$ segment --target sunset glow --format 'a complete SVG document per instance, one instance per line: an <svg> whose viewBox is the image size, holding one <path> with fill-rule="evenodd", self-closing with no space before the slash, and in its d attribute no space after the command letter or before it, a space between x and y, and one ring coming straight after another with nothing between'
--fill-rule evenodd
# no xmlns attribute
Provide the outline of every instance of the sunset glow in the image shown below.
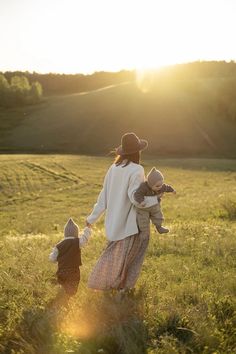
<svg viewBox="0 0 236 354"><path fill-rule="evenodd" d="M65 0L1 0L0 5L0 26L1 52L0 70L24 70L42 72L77 73L90 73L96 71L116 71L124 69L147 68L154 68L170 64L200 60L236 60L236 47L234 43L234 35L236 31L235 15L236 11L236 2L232 0L168 0L164 1L154 0L122 0L118 1L106 0L95 1Z"/></svg>

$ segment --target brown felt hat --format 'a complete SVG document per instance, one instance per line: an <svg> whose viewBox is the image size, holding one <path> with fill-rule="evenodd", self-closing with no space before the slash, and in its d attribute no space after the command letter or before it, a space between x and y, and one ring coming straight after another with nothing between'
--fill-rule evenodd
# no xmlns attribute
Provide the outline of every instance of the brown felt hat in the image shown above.
<svg viewBox="0 0 236 354"><path fill-rule="evenodd" d="M135 133L131 132L132 133L127 133L122 136L121 140L121 144L116 150L117 155L127 155L132 154L145 149L148 145L148 143L146 140L140 139L139 139Z"/></svg>

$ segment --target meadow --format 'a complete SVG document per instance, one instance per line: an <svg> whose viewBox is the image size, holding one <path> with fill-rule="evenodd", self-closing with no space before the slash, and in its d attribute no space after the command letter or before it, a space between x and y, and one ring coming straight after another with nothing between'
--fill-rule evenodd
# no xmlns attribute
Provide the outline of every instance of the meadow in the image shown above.
<svg viewBox="0 0 236 354"><path fill-rule="evenodd" d="M236 161L228 159L157 159L147 156L143 158L145 171L155 166L163 172L167 182L175 187L177 195L166 195L162 201L165 223L172 230L166 235L156 234L152 226L150 241L142 271L135 290L121 298L114 292L101 293L89 290L86 285L88 276L106 243L102 218L93 228L92 238L82 253L81 281L78 292L66 309L56 300L59 288L55 283L56 266L47 261L52 247L63 237L63 226L71 215L82 229L101 188L106 171L113 157L96 157L81 155L0 155L0 353L15 354L31 353L54 354L70 353L85 354L102 353L106 354L203 353L231 353L236 352L236 214Z"/></svg>

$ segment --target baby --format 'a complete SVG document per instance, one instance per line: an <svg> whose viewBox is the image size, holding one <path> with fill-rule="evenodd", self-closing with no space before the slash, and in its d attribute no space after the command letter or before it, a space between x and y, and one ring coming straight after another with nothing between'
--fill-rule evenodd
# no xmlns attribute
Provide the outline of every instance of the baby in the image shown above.
<svg viewBox="0 0 236 354"><path fill-rule="evenodd" d="M164 181L164 177L160 171L153 167L151 171L148 173L146 181L140 184L139 188L135 191L134 198L139 204L137 207L137 220L140 231L145 231L149 230L149 224L151 218L153 224L155 225L156 229L160 234L169 232L168 228L161 226L164 219L160 204L162 195L165 193L172 193L176 194L175 190L169 185L163 183ZM157 197L157 204L147 208L145 208L145 196L154 196L155 194Z"/></svg>
<svg viewBox="0 0 236 354"><path fill-rule="evenodd" d="M77 224L76 225L71 217L66 224L64 228L64 239L57 244L53 249L49 257L50 261L58 263L58 269L56 274L58 283L62 286L67 296L70 297L76 294L80 280L80 268L78 268L82 265L81 258L81 249L87 242L91 234L91 229L87 226L79 236L79 228Z"/></svg>

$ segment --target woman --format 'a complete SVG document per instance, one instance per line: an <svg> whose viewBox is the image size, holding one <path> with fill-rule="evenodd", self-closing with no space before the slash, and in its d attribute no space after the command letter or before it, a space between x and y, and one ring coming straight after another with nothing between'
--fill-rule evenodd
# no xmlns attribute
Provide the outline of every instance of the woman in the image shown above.
<svg viewBox="0 0 236 354"><path fill-rule="evenodd" d="M87 218L87 226L92 226L106 210L105 223L106 235L109 242L94 268L89 278L88 285L91 288L101 290L115 289L120 290L134 287L140 271L149 240L149 230L144 232L139 232L136 220L136 214L135 201L133 196L140 183L144 181L145 177L143 168L140 164L140 159L141 151L146 148L148 144L146 140L141 140L133 133L126 133L121 140L121 145L116 150L117 156L115 161L108 170L104 180L103 188L98 197L97 202L94 206L92 213ZM156 203L156 197L147 197L147 207Z"/></svg>

